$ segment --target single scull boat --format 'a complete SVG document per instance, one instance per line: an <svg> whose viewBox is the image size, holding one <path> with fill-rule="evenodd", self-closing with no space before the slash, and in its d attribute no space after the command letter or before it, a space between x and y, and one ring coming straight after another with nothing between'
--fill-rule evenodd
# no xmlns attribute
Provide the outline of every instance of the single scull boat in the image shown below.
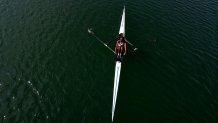
<svg viewBox="0 0 218 123"><path fill-rule="evenodd" d="M116 61L115 72L114 79L114 83L113 98L112 113L112 123L113 121L114 115L116 103L117 96L119 83L121 68L121 63L120 61ZM125 5L124 7L122 17L120 28L119 33L120 34L122 33L125 38Z"/></svg>

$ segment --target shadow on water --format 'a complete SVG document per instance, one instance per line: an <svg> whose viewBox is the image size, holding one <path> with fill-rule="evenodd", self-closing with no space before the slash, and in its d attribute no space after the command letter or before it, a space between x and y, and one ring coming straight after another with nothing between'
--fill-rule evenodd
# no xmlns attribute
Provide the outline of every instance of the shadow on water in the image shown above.
<svg viewBox="0 0 218 123"><path fill-rule="evenodd" d="M140 49L140 47L138 50L131 53L131 59L134 59L135 61L139 61L139 63L142 62L146 62L149 58L150 57L151 57L149 53L144 49Z"/></svg>
<svg viewBox="0 0 218 123"><path fill-rule="evenodd" d="M139 49L135 51L134 52L132 47L127 49L129 49L129 54L128 54L131 59L135 59L133 60L136 61L138 63L143 63L148 62L153 58L155 53L159 51L158 46L158 40L156 39L151 40L147 41L144 45L137 47Z"/></svg>

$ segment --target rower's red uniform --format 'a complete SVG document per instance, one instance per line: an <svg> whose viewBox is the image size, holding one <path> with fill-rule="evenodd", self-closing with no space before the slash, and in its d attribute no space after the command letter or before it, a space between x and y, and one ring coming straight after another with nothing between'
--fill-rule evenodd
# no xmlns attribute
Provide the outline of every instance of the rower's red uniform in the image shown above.
<svg viewBox="0 0 218 123"><path fill-rule="evenodd" d="M125 56L126 52L126 42L122 40L124 39L122 37L117 41L115 49L115 53L118 53L123 55L124 54Z"/></svg>

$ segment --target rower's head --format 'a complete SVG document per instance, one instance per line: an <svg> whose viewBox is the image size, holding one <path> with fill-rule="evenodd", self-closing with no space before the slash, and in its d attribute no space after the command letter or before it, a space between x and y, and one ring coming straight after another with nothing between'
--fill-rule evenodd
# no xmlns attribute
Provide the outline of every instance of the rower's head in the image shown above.
<svg viewBox="0 0 218 123"><path fill-rule="evenodd" d="M119 38L122 37L123 37L123 33L120 33L118 36Z"/></svg>
<svg viewBox="0 0 218 123"><path fill-rule="evenodd" d="M123 33L120 33L119 36L123 36Z"/></svg>

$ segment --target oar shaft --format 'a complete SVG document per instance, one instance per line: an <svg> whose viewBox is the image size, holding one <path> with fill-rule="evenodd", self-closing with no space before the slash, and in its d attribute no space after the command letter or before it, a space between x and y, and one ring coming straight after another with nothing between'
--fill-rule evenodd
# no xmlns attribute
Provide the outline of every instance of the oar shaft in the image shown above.
<svg viewBox="0 0 218 123"><path fill-rule="evenodd" d="M135 46L127 40L125 41L132 46Z"/></svg>
<svg viewBox="0 0 218 123"><path fill-rule="evenodd" d="M94 32L91 31L91 29L88 29L88 33L92 34L96 39L106 47L115 54L116 54L114 50L113 50L105 43L97 36L96 36Z"/></svg>
<svg viewBox="0 0 218 123"><path fill-rule="evenodd" d="M139 49L132 44L132 43L127 40L126 41L127 43L134 47L134 51L135 50Z"/></svg>

